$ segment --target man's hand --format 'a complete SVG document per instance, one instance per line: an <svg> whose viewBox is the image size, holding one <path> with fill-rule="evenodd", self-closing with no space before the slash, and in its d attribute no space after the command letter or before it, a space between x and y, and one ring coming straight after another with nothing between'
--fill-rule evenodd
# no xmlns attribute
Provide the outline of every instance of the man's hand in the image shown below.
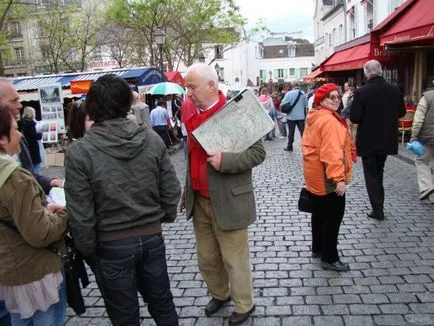
<svg viewBox="0 0 434 326"><path fill-rule="evenodd" d="M51 214L55 213L60 210L65 208L65 206L60 204L54 203L48 203L47 206L47 210L49 214Z"/></svg>
<svg viewBox="0 0 434 326"><path fill-rule="evenodd" d="M222 152L213 152L215 153L210 153L208 154L207 163L209 163L216 171L220 171L221 164L222 160Z"/></svg>
<svg viewBox="0 0 434 326"><path fill-rule="evenodd" d="M346 188L345 182L338 182L336 188L335 192L336 192L338 196L343 196L345 194Z"/></svg>
<svg viewBox="0 0 434 326"><path fill-rule="evenodd" d="M64 183L64 181L65 180L61 179L55 178L57 179L52 179L50 182L50 186L53 187L63 187Z"/></svg>

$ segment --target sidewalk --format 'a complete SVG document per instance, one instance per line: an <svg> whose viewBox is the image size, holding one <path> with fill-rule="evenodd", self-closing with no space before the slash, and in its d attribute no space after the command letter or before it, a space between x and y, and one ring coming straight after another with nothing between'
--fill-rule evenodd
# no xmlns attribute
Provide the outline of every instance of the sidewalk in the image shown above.
<svg viewBox="0 0 434 326"><path fill-rule="evenodd" d="M297 137L293 152L285 152L286 139L278 139L265 143L267 154L265 162L253 170L258 219L249 229L256 311L243 326L292 326L321 325L325 326L434 325L434 205L419 201L415 168L408 163L409 157L404 148L400 148L400 156L390 156L386 162L384 182L386 195L385 209L386 219L381 222L367 218L366 213L370 208L360 161L353 168L353 179L346 197L346 210L339 236L339 249L343 261L349 263L351 272L339 273L322 270L318 259L311 258L310 245L310 215L298 211L296 203L303 178L300 145ZM204 308L209 299L206 286L198 270L192 224L181 214L174 223L164 225L164 232L168 270L175 304L183 326L227 326L227 317L233 309L233 304L229 303L220 311L210 318L205 317ZM111 325L93 275L91 285L83 291L87 308L86 313L78 317L68 308L66 325ZM184 180L185 164L183 151L179 150L170 156L182 184ZM149 314L145 303L140 300L141 326L155 325ZM59 170L49 169L49 173L63 173Z"/></svg>

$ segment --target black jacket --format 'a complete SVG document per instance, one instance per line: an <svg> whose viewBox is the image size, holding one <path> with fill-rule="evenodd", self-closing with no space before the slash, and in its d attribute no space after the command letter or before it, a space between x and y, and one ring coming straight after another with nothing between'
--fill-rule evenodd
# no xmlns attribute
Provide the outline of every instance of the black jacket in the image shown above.
<svg viewBox="0 0 434 326"><path fill-rule="evenodd" d="M22 137L20 143L21 151L19 155L20 162L22 167L27 170L30 171L41 186L45 193L47 194L50 192L51 188L50 183L51 179L35 173L30 155L27 144L24 137Z"/></svg>
<svg viewBox="0 0 434 326"><path fill-rule="evenodd" d="M358 124L357 135L356 139L358 155L363 157L376 153L387 155L393 155L398 153L398 119L405 115L405 106L402 94L398 87L389 83L382 76L376 76L369 79L365 85L355 91L350 113L350 120L354 123Z"/></svg>
<svg viewBox="0 0 434 326"><path fill-rule="evenodd" d="M27 141L28 147L32 161L33 164L37 164L41 163L41 158L38 140L42 139L42 133L38 133L36 130L36 124L33 120L28 118L24 118L23 121L23 128L22 132Z"/></svg>

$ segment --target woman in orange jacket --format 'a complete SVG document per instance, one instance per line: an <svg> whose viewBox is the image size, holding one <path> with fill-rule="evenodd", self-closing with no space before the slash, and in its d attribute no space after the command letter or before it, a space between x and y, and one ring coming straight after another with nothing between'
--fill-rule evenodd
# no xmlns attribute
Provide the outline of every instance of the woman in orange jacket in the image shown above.
<svg viewBox="0 0 434 326"><path fill-rule="evenodd" d="M321 266L325 269L339 271L349 271L349 265L341 262L338 255L337 246L338 235L345 208L345 193L351 178L352 156L352 138L348 130L345 120L341 120L338 110L341 100L337 85L330 83L320 87L314 94L315 109L309 113L305 131L302 138L303 166L306 188L311 194L313 209L311 220L312 234L312 258L321 257Z"/></svg>

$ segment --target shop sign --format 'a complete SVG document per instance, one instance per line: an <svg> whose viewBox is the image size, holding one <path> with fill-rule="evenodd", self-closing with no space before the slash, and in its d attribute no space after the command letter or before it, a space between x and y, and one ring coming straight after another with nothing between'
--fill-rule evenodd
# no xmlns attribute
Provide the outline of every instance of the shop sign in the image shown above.
<svg viewBox="0 0 434 326"><path fill-rule="evenodd" d="M119 68L119 65L116 60L109 60L107 61L99 60L97 61L93 61L89 62L88 67L90 69L98 69L105 68L103 69Z"/></svg>

